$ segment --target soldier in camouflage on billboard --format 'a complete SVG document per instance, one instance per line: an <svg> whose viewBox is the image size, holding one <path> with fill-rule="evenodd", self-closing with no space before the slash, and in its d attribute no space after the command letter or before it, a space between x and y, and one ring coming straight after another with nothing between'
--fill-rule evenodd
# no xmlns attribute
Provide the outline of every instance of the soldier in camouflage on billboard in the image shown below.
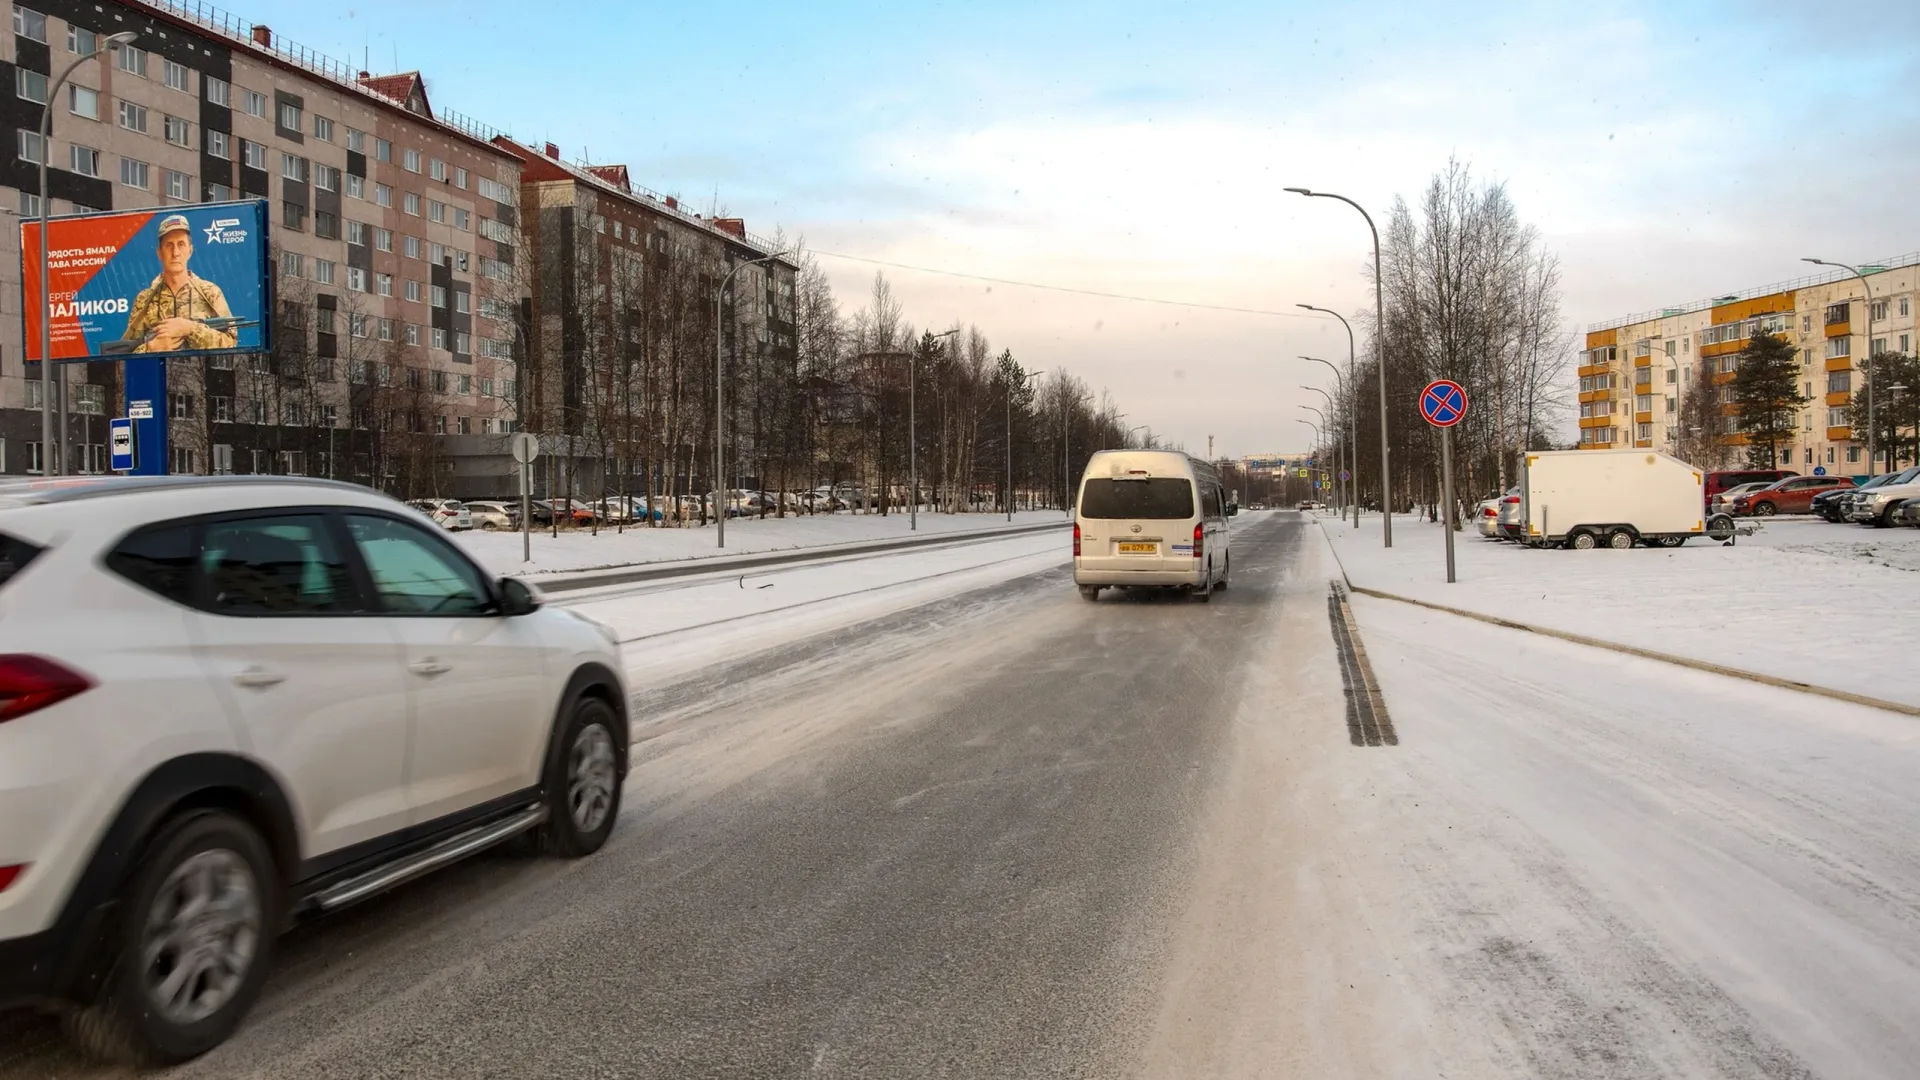
<svg viewBox="0 0 1920 1080"><path fill-rule="evenodd" d="M124 340L137 343L131 351L138 353L228 349L236 346L235 319L219 286L191 274L187 267L192 253L191 231L186 217L175 214L161 220L158 254L163 272L134 299Z"/></svg>

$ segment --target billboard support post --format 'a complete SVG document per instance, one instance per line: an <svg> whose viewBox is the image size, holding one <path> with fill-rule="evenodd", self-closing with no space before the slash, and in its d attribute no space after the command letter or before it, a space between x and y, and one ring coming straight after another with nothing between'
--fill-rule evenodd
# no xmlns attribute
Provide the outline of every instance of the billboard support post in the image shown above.
<svg viewBox="0 0 1920 1080"><path fill-rule="evenodd" d="M136 450L133 475L167 475L169 471L168 406L166 362L157 356L130 356L124 363L124 379L129 416L134 415L131 407L136 400L150 403L149 415L131 419Z"/></svg>

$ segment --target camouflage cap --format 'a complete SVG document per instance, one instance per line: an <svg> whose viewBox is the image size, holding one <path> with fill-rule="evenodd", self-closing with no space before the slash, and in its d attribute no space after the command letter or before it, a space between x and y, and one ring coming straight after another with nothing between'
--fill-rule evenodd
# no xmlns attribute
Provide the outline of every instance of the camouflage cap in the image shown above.
<svg viewBox="0 0 1920 1080"><path fill-rule="evenodd" d="M160 223L158 236L163 240L168 233L175 231L191 231L191 227L186 217L179 214L175 214L165 217Z"/></svg>

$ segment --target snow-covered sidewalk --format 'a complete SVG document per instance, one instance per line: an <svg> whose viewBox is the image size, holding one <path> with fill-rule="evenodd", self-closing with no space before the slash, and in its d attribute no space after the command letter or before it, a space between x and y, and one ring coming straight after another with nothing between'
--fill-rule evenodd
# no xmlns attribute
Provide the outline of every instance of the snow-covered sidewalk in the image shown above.
<svg viewBox="0 0 1920 1080"><path fill-rule="evenodd" d="M984 532L1044 524L1063 524L1069 520L1061 511L1017 512L1010 524L1003 513L920 513L917 530L910 530L909 517L905 512L876 515L843 513L823 515L733 519L726 524L726 548L717 548L715 527L669 528L627 527L623 532L604 525L597 536L587 530L562 530L557 537L536 529L532 536L532 562L522 562L522 536L517 532L465 532L454 538L486 566L497 572L528 576L633 565L834 546L951 533Z"/></svg>
<svg viewBox="0 0 1920 1080"><path fill-rule="evenodd" d="M1537 550L1483 538L1470 528L1456 534L1457 584L1446 584L1442 527L1410 516L1394 518L1394 548L1382 549L1379 515L1365 515L1359 529L1324 516L1322 526L1352 584L1518 622L1920 706L1920 667L1912 663L1920 637L1920 530L1877 530L1804 518L1741 522L1758 530L1730 547L1696 540L1679 549Z"/></svg>

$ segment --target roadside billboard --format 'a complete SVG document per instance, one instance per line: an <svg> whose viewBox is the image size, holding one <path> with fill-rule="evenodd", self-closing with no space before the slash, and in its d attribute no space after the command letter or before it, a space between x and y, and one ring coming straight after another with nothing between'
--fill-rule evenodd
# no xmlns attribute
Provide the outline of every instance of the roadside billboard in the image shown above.
<svg viewBox="0 0 1920 1080"><path fill-rule="evenodd" d="M270 348L268 218L264 200L175 206L54 218L48 222L52 358L58 361L143 355L156 357L266 351ZM41 317L40 222L31 219L21 225L26 358L40 360Z"/></svg>

